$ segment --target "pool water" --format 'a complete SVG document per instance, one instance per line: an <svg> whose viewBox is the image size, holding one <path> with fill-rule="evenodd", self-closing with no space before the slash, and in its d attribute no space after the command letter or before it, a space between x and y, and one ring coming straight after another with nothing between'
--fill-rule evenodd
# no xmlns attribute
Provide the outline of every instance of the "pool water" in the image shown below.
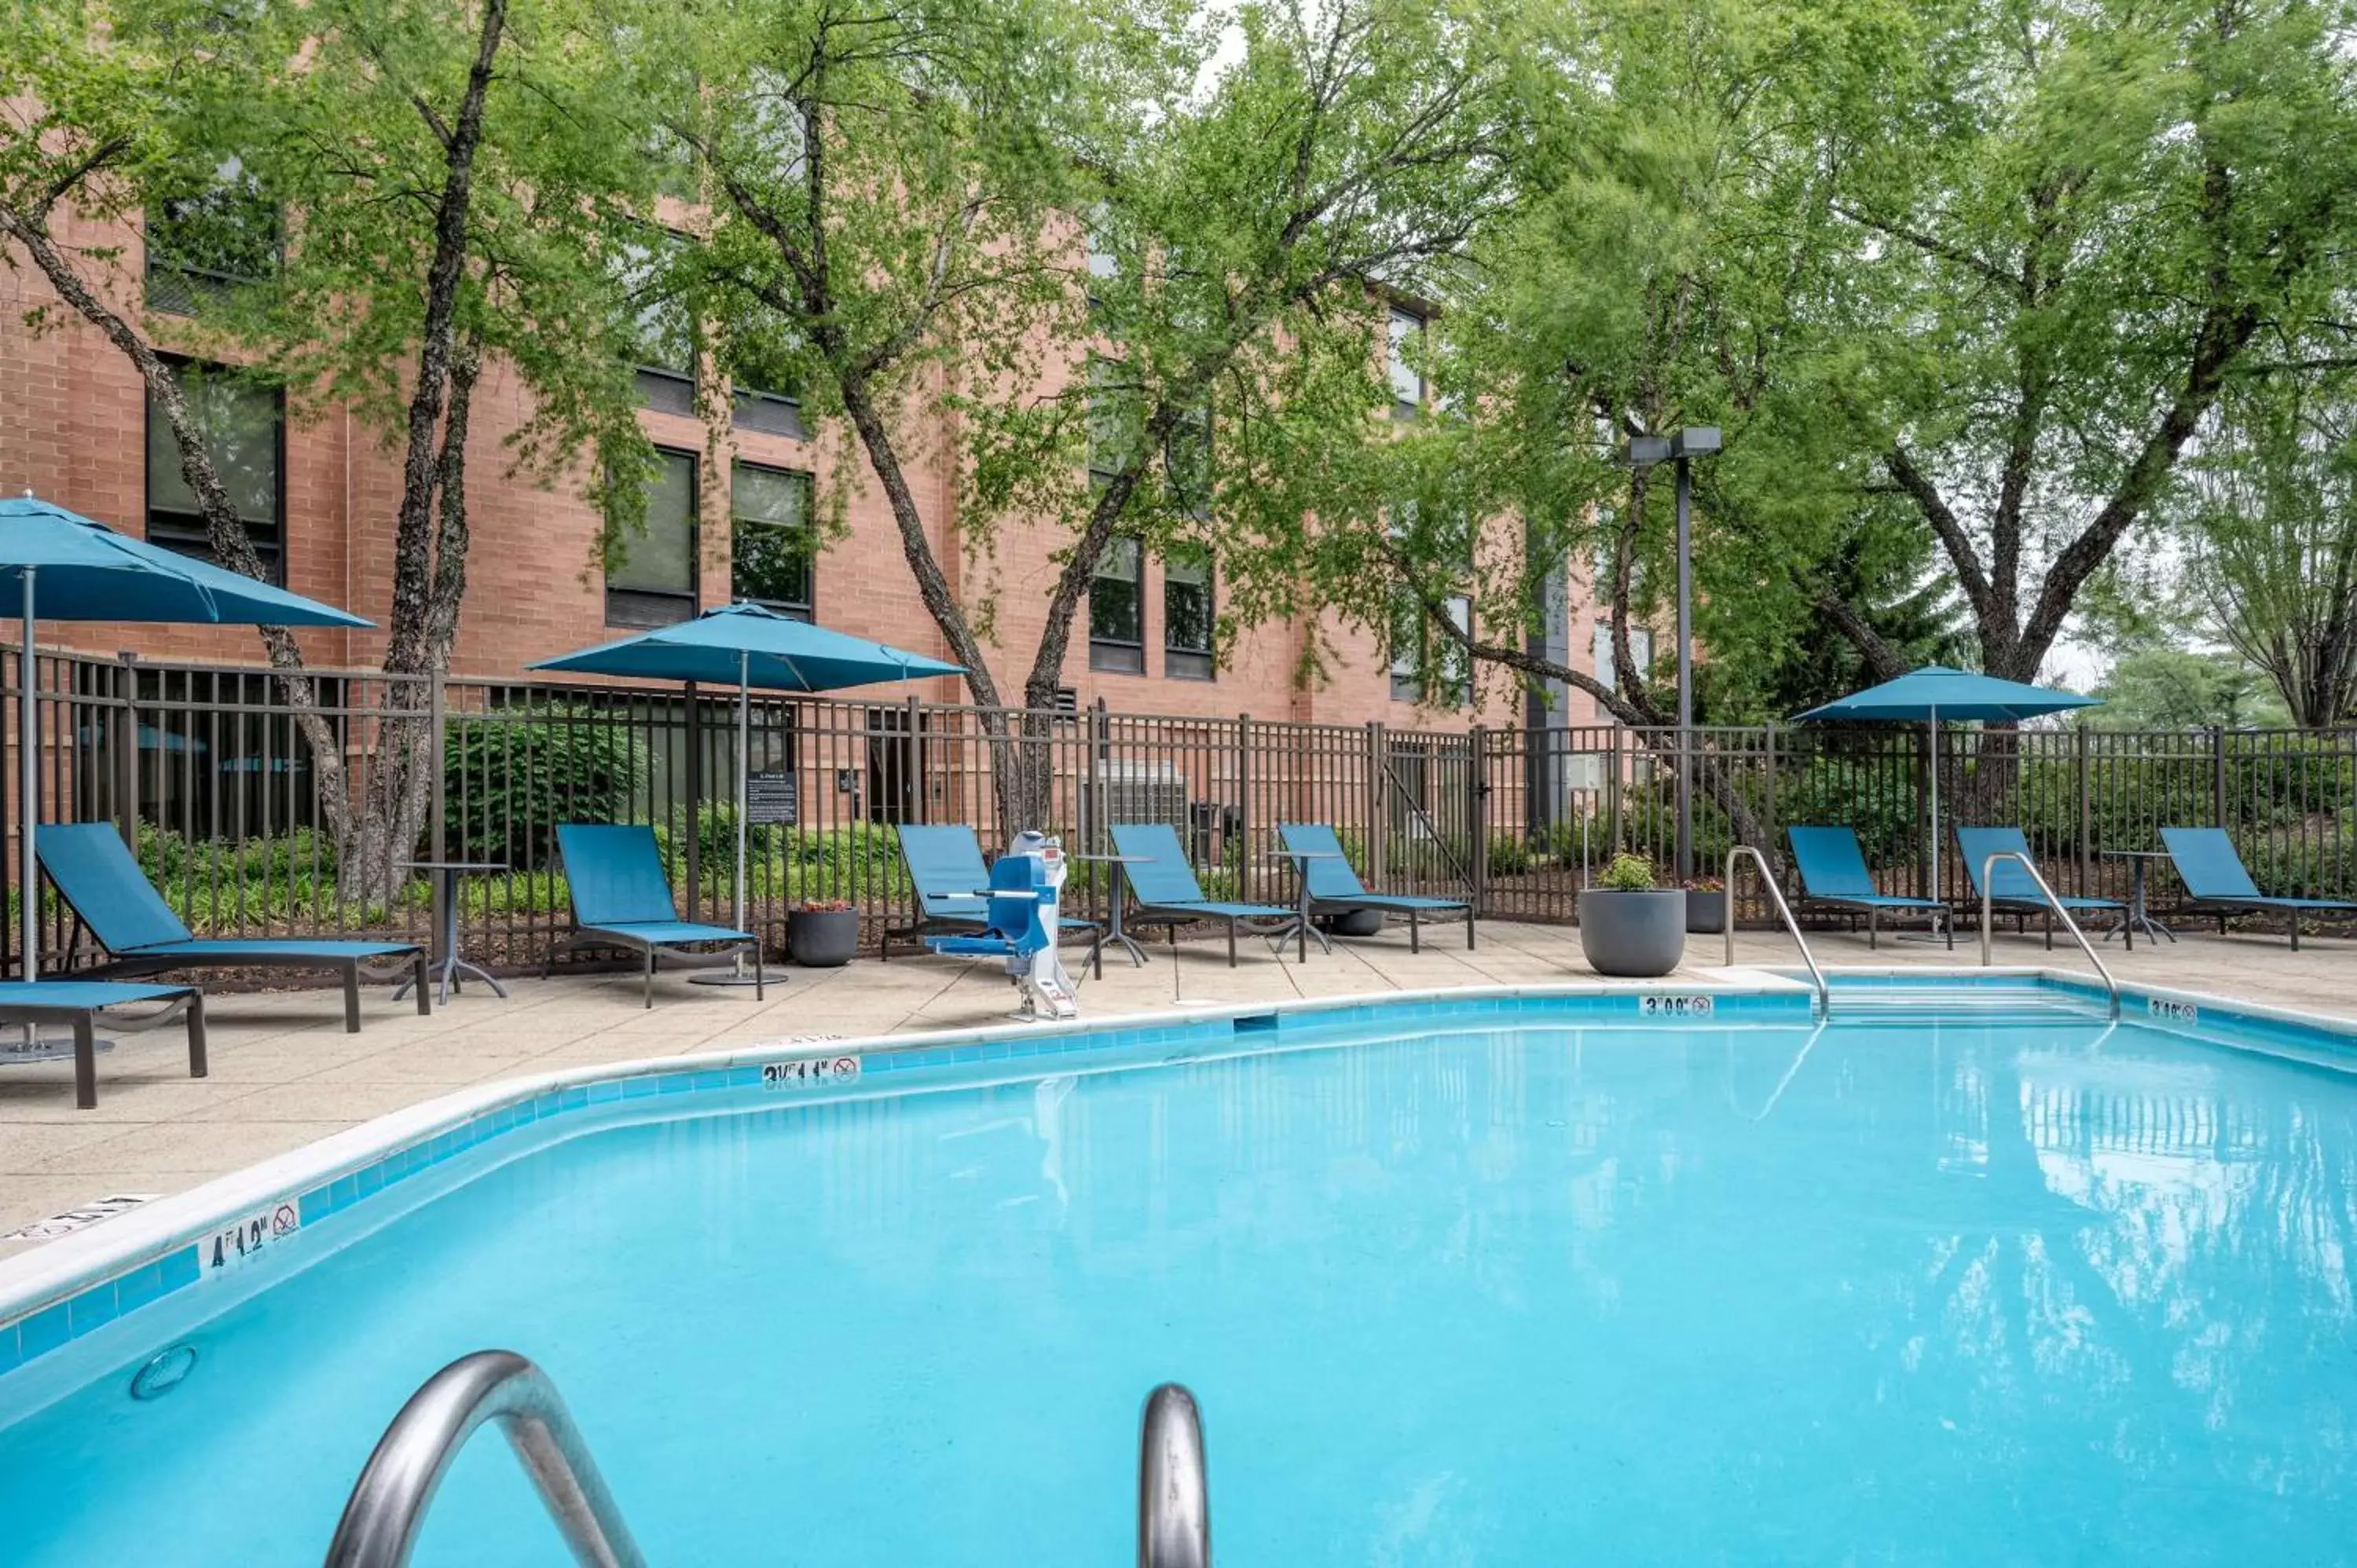
<svg viewBox="0 0 2357 1568"><path fill-rule="evenodd" d="M2357 1219L2357 1080L2156 1033L2064 1017L2023 1023L1495 1029L608 1128L517 1158L365 1235L205 1324L159 1305L157 1339L73 1395L0 1431L0 1563L316 1564L372 1442L416 1384L458 1354L497 1345L535 1357L565 1392L652 1563L1105 1565L1131 1553L1137 1409L1156 1381L1186 1381L1205 1409L1216 1553L1229 1568L1497 1563L2312 1563L2346 1559L2357 1476L2357 1319L2349 1247ZM484 1433L453 1472L415 1559L425 1565L562 1563L562 1552L502 1443ZM152 1403L126 1396L131 1367L177 1337L200 1348L196 1374Z"/></svg>

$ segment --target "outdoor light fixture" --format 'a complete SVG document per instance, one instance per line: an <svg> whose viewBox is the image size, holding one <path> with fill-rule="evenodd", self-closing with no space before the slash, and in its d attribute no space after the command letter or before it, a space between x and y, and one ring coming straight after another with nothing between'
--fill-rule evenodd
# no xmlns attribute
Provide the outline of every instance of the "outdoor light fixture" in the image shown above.
<svg viewBox="0 0 2357 1568"><path fill-rule="evenodd" d="M1721 430L1715 426L1687 426L1670 436L1631 436L1620 460L1627 466L1644 469L1668 460L1675 463L1675 535L1677 571L1676 608L1678 746L1675 859L1676 874L1682 883L1693 876L1691 731L1693 724L1691 623L1690 458L1717 454L1721 447Z"/></svg>

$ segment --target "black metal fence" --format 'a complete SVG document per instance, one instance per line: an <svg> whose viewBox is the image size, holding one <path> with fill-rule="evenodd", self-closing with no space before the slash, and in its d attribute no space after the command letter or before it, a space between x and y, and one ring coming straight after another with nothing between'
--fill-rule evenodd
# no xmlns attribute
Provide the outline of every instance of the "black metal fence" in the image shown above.
<svg viewBox="0 0 2357 1568"><path fill-rule="evenodd" d="M794 904L841 901L859 910L867 940L913 914L896 829L907 822L968 822L993 849L1020 826L1044 825L1078 851L1103 849L1114 822L1173 824L1210 896L1289 902L1291 868L1275 849L1280 822L1329 822L1372 885L1475 898L1485 916L1570 920L1577 893L1616 852L1641 854L1666 873L1675 855L1676 734L1604 727L1430 730L1112 714L1100 707L1047 714L1028 736L1020 714L914 702L756 697L741 747L733 691L451 678L394 691L381 671L315 672L316 746L268 671L55 654L38 660L42 820L115 822L168 901L199 934L351 933L423 938L433 927L435 889L423 875L358 894L322 795L365 802L403 712L425 711L436 738L414 855L502 865L461 882L461 928L474 954L506 968L537 965L570 924L554 827L575 819L651 823L690 918L732 920L738 778L747 769L794 803L792 822L750 822L746 921L776 941ZM2119 896L2131 874L2118 852L2154 849L2162 825L2225 825L2266 891L2357 897L2357 731L2131 734L2072 729L1950 730L1938 736L1942 822L2019 824L2060 891ZM1775 727L1694 731L1694 865L1714 874L1738 836L1771 849L1795 823L1849 824L1887 891L1930 888L1932 737L1921 728ZM1002 820L993 748L1044 752L1050 820L1035 825ZM66 962L69 914L44 898L45 962ZM1102 868L1079 867L1069 897L1079 913L1103 912ZM21 807L12 766L4 796L10 887L19 887L14 825ZM1942 832L1940 886L1953 897L1966 886L1951 832ZM1 666L9 746L16 745L15 659ZM13 908L0 947L15 962Z"/></svg>

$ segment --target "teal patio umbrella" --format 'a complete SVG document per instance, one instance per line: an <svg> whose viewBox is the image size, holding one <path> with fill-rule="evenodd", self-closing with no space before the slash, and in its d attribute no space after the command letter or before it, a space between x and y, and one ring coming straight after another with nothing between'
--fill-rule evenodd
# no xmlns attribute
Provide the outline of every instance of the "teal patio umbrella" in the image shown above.
<svg viewBox="0 0 2357 1568"><path fill-rule="evenodd" d="M0 617L22 623L20 688L20 918L22 979L38 979L38 726L35 644L39 619L110 623L236 624L366 628L373 623L329 606L124 534L28 494L0 500Z"/></svg>
<svg viewBox="0 0 2357 1568"><path fill-rule="evenodd" d="M2097 704L2099 698L1932 665L1798 714L1801 721L1847 722L1924 722L1931 736L1931 898L1939 901L1940 850L1938 725L1943 718L1954 721L2010 722Z"/></svg>
<svg viewBox="0 0 2357 1568"><path fill-rule="evenodd" d="M749 603L737 603L675 624L532 664L533 670L737 686L737 796L733 919L744 929L747 896L748 800L750 748L749 694L752 689L807 693L962 672L964 667L809 624Z"/></svg>

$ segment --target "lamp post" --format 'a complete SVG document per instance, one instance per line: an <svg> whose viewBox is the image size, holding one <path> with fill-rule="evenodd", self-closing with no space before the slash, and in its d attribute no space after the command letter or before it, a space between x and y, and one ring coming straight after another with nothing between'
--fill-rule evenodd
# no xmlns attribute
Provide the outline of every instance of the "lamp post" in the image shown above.
<svg viewBox="0 0 2357 1568"><path fill-rule="evenodd" d="M1691 458L1717 453L1721 446L1721 431L1716 426L1687 426L1670 436L1633 436L1629 439L1624 460L1631 467L1648 468L1668 459L1674 463L1676 582L1677 728L1675 870L1681 884L1694 876L1692 818L1692 758L1693 693L1691 636L1692 626L1691 499Z"/></svg>

